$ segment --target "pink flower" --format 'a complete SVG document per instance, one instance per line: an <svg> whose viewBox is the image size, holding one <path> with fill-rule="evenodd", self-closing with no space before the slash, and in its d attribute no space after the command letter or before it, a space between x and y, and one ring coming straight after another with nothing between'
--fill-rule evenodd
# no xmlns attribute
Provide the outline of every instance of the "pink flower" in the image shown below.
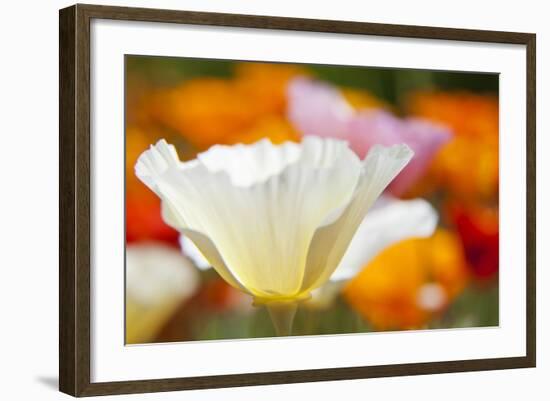
<svg viewBox="0 0 550 401"><path fill-rule="evenodd" d="M347 140L352 148L362 159L373 145L378 144L387 146L402 143L407 144L414 152L413 159L388 187L388 191L397 196L402 195L422 176L436 152L451 138L451 131L447 128L419 118L399 118L388 112L381 110L367 109L356 111L345 99L337 89L327 84L312 81L306 78L297 78L290 82L288 89L288 117L298 131L305 136L311 135L325 137L332 137Z"/></svg>

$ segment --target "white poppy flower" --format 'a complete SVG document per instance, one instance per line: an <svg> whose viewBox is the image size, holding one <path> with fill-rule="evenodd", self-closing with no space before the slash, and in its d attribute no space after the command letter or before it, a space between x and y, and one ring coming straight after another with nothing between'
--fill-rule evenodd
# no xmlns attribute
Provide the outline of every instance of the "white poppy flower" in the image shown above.
<svg viewBox="0 0 550 401"><path fill-rule="evenodd" d="M142 343L151 341L162 326L180 304L193 295L198 287L199 280L197 271L177 249L158 243L129 244L126 249L126 339L128 343Z"/></svg>
<svg viewBox="0 0 550 401"><path fill-rule="evenodd" d="M275 146L268 140L262 140L250 145L214 146L190 162L180 162L174 147L162 140L141 155L136 165L136 175L162 199L164 220L192 241L213 267L229 284L251 295L256 304L266 304L279 332L287 331L297 302L309 298L312 290L324 284L336 269L358 227L369 209L384 189L411 159L413 152L405 144L388 147L374 146L362 162L348 147L346 142L333 139L309 137L299 144L289 142Z"/></svg>

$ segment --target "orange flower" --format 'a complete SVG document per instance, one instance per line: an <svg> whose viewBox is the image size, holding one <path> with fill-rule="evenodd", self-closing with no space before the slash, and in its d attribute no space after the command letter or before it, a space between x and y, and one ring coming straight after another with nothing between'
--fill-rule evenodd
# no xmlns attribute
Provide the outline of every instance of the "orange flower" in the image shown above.
<svg viewBox="0 0 550 401"><path fill-rule="evenodd" d="M411 113L449 126L453 131L454 139L444 146L434 160L427 180L432 182L432 186L440 186L448 190L457 197L464 199L473 199L494 200L498 193L499 168L498 159L498 144L499 122L498 99L492 96L463 93L421 92L409 97L408 107ZM424 182L423 188L431 187Z"/></svg>
<svg viewBox="0 0 550 401"><path fill-rule="evenodd" d="M269 114L283 115L286 110L286 91L288 82L294 77L308 75L306 69L298 65L288 64L264 63L255 63L247 62L237 64L235 68L236 76L235 81L240 91L252 100L257 107L260 108L264 115Z"/></svg>
<svg viewBox="0 0 550 401"><path fill-rule="evenodd" d="M444 309L464 288L468 279L468 273L459 238L453 233L439 228L431 238L405 240L386 249L364 268L362 272L345 287L343 294L348 303L378 330L407 329L420 328L426 325L436 314Z"/></svg>
<svg viewBox="0 0 550 401"><path fill-rule="evenodd" d="M498 196L499 170L498 137L488 141L482 137L477 138L464 136L457 136L442 148L432 165L431 174L439 184L447 188L458 198L467 199L494 200Z"/></svg>
<svg viewBox="0 0 550 401"><path fill-rule="evenodd" d="M445 124L453 128L456 135L478 138L481 136L498 136L499 120L498 98L487 95L480 95L463 92L419 92L410 97L408 105L410 110L413 114Z"/></svg>
<svg viewBox="0 0 550 401"><path fill-rule="evenodd" d="M147 125L151 123L151 117L149 103L149 99L153 90L151 83L146 80L145 77L128 70L125 89L125 121L127 125Z"/></svg>
<svg viewBox="0 0 550 401"><path fill-rule="evenodd" d="M250 98L237 89L232 81L216 78L199 78L185 82L177 87L159 92L154 97L152 103L152 113L155 119L165 126L177 132L193 145L200 149L204 149L213 144L222 142L229 137L250 128L258 117L259 113L258 108Z"/></svg>
<svg viewBox="0 0 550 401"><path fill-rule="evenodd" d="M236 75L235 79L209 78L198 78L187 81L174 88L159 91L151 98L151 113L154 119L164 126L178 133L199 150L203 150L217 143L233 144L237 142L244 136L250 139L253 133L258 133L256 128L261 120L271 117L282 118L286 107L286 85L289 79L298 74L305 74L301 68L293 65L275 64L243 63L236 66ZM254 139L258 140L266 135L261 135Z"/></svg>
<svg viewBox="0 0 550 401"><path fill-rule="evenodd" d="M145 149L150 145L151 141L147 136L144 131L134 126L131 126L126 129L126 157L125 162L126 184L126 191L131 193L136 192L144 188L143 184L138 180L134 173L134 167L138 157L143 151Z"/></svg>
<svg viewBox="0 0 550 401"><path fill-rule="evenodd" d="M269 116L260 120L250 129L234 136L230 138L231 141L226 144L243 143L253 143L262 138L269 138L275 145L287 141L299 142L300 136L289 122L281 117L275 116Z"/></svg>

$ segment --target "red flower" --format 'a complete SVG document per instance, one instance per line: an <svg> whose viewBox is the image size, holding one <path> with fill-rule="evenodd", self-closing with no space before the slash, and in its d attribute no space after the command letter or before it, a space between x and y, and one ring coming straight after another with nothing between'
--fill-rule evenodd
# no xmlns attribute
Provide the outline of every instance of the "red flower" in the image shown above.
<svg viewBox="0 0 550 401"><path fill-rule="evenodd" d="M451 207L451 215L457 230L461 238L466 257L474 276L480 280L485 281L495 277L498 272L499 266L499 227L498 212L495 208L479 207L467 207L455 205Z"/></svg>
<svg viewBox="0 0 550 401"><path fill-rule="evenodd" d="M126 239L127 243L150 240L154 240L164 242L179 247L179 233L175 230L164 223L161 216L161 211L160 200L155 198L151 198L145 194L142 196L132 196L127 193L126 206Z"/></svg>

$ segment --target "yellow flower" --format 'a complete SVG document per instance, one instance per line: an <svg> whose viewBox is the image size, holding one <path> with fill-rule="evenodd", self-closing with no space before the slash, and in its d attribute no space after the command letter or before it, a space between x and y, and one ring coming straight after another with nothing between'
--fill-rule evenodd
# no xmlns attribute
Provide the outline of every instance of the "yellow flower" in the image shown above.
<svg viewBox="0 0 550 401"><path fill-rule="evenodd" d="M462 291L468 280L468 273L459 238L452 232L439 228L431 238L405 240L382 251L372 262L365 266L361 273L344 288L344 295L349 304L374 326L378 330L406 329L421 328L438 312L442 310Z"/></svg>

